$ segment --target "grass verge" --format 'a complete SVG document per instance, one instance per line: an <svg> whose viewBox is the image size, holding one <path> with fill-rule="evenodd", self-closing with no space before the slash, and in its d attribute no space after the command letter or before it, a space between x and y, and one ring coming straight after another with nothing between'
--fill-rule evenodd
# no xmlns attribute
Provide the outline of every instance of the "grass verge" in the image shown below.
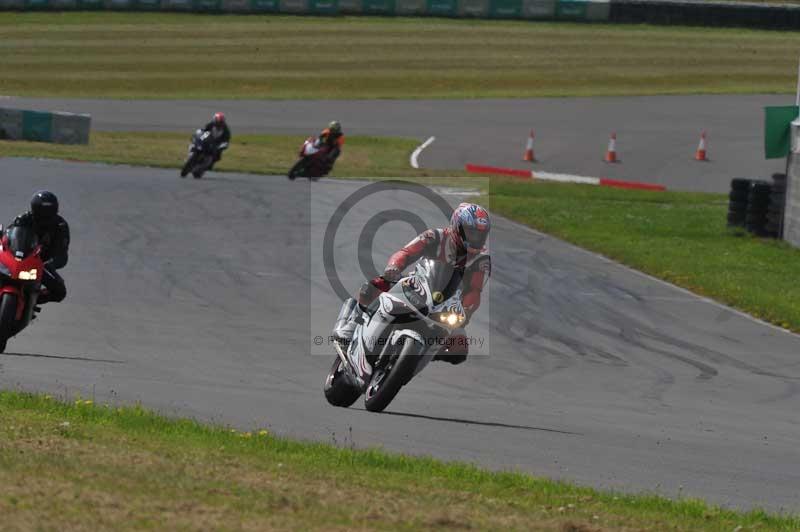
<svg viewBox="0 0 800 532"><path fill-rule="evenodd" d="M373 529L396 530L445 529L496 529L588 531L611 530L798 530L800 518L770 515L760 511L741 513L716 508L695 500L672 501L654 496L635 496L607 493L514 473L492 473L464 464L391 454L378 450L356 450L273 437L264 431L240 432L184 420L170 420L138 407L108 407L81 400L66 404L45 396L0 391L0 511L5 529L149 529Z"/></svg>
<svg viewBox="0 0 800 532"><path fill-rule="evenodd" d="M20 141L0 141L0 157L39 157L172 168L181 168L187 154L190 134L186 133L93 132L88 145L65 145ZM415 170L410 166L409 156L421 141L404 138L369 137L349 136L332 173L334 177L357 177L361 176L390 177L418 177L443 175L447 172L427 170ZM276 135L236 135L230 149L225 152L223 159L214 169L221 171L285 175L297 158L297 153L306 136Z"/></svg>
<svg viewBox="0 0 800 532"><path fill-rule="evenodd" d="M727 196L680 192L647 192L572 185L521 182L510 180L493 180L489 200L493 211L657 277L732 306L780 326L800 332L800 251L781 241L765 240L729 230L726 226Z"/></svg>
<svg viewBox="0 0 800 532"><path fill-rule="evenodd" d="M4 13L0 15L0 95L118 98L245 98L268 99L458 98L791 92L795 88L796 52L800 44L800 32L761 30L508 21L434 19L430 18L246 16L157 13Z"/></svg>

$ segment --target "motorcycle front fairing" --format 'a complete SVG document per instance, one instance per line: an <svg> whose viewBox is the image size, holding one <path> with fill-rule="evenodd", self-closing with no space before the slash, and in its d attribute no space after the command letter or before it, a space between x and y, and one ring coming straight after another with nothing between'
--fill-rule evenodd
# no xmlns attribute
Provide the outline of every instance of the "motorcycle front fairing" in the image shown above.
<svg viewBox="0 0 800 532"><path fill-rule="evenodd" d="M41 286L43 275L44 265L40 257L41 248L34 230L29 227L12 226L6 230L0 243L0 294L9 293L17 296L17 310L16 319L21 320L25 319L22 327L29 322L33 312L33 307Z"/></svg>
<svg viewBox="0 0 800 532"><path fill-rule="evenodd" d="M438 316L445 310L452 307L463 315L460 299L461 293L460 287L461 277L457 270L430 259L421 260L412 274L403 278L391 289L379 297L362 316L362 323L358 325L348 350L348 363L357 373L359 387L365 388L370 382L374 366L381 366L401 341L418 341L423 347L419 353L420 359L415 374L420 372L432 359L436 351L429 348L439 343L439 339L449 336L451 324L434 321L428 315L435 312Z"/></svg>

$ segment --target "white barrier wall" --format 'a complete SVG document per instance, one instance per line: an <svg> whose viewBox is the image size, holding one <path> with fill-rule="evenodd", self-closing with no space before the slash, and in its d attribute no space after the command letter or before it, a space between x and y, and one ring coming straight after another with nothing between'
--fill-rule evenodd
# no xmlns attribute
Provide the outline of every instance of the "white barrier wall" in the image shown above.
<svg viewBox="0 0 800 532"><path fill-rule="evenodd" d="M11 140L22 140L68 144L88 144L91 125L91 115L56 112L47 112L0 108L0 139Z"/></svg>
<svg viewBox="0 0 800 532"><path fill-rule="evenodd" d="M791 151L789 158L786 199L786 204L784 218L784 239L795 246L800 247L800 119L792 123L791 130Z"/></svg>

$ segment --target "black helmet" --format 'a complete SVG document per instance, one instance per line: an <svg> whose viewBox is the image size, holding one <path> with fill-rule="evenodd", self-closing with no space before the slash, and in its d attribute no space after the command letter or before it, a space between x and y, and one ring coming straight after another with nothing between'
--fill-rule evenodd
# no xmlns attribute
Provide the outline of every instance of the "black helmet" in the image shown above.
<svg viewBox="0 0 800 532"><path fill-rule="evenodd" d="M340 135L342 133L342 129L341 125L338 121L334 120L329 123L328 128L331 133L336 135Z"/></svg>
<svg viewBox="0 0 800 532"><path fill-rule="evenodd" d="M36 192L31 200L31 212L35 221L45 221L53 219L57 215L59 207L58 199L52 192L46 191Z"/></svg>

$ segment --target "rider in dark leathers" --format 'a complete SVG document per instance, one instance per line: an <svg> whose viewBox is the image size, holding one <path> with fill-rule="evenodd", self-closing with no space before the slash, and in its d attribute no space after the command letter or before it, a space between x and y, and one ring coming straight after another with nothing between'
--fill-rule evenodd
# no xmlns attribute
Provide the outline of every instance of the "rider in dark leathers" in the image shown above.
<svg viewBox="0 0 800 532"><path fill-rule="evenodd" d="M209 170L213 168L214 164L220 160L223 151L228 148L230 142L231 136L230 130L227 124L223 113L218 112L214 114L212 121L205 125L201 130L205 132L210 132L215 143L215 147L213 156L213 160Z"/></svg>
<svg viewBox="0 0 800 532"><path fill-rule="evenodd" d="M55 271L62 268L68 263L68 250L70 242L70 231L66 220L58 214L59 207L58 198L50 191L40 191L34 194L29 211L17 216L10 226L24 226L33 227L42 246L41 257L45 264L45 269L43 273L42 284L44 288L37 299L37 304L43 304L49 302L61 302L66 296L66 287L63 278Z"/></svg>

